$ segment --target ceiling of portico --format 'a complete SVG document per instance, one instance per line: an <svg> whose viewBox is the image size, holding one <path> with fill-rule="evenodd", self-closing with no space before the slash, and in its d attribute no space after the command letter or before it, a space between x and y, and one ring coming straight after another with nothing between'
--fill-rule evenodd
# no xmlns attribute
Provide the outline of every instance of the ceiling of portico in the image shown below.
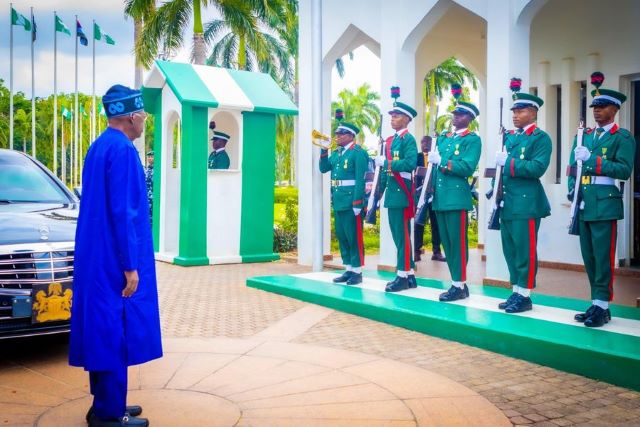
<svg viewBox="0 0 640 427"><path fill-rule="evenodd" d="M334 44L328 51L323 59L325 64L333 64L335 60L345 55L363 45L369 49L373 53L380 58L380 44L354 24L349 24L342 34Z"/></svg>

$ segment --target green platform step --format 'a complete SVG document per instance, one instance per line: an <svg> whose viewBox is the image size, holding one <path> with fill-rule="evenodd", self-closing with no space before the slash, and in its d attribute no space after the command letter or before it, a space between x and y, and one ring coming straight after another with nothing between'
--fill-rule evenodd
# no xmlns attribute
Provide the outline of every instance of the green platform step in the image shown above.
<svg viewBox="0 0 640 427"><path fill-rule="evenodd" d="M517 315L507 314L497 308L498 303L510 296L510 290L484 286L470 286L471 298L453 303L437 302L437 295L445 289L445 284L439 280L418 278L418 288L394 294L384 293L384 284L393 277L390 273L365 271L362 285L351 287L333 284L330 280L339 274L326 272L291 275L254 277L247 280L247 286L276 293L450 340L459 342L629 388L640 390L640 309L615 305L611 307L613 321L602 328L587 328L573 320L574 314L587 308L590 303L581 300L533 294L534 310Z"/></svg>

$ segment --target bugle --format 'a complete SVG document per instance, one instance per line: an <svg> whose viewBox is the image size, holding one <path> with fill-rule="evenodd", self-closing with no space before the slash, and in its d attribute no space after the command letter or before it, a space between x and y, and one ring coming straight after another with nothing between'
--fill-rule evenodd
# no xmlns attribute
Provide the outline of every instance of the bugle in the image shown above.
<svg viewBox="0 0 640 427"><path fill-rule="evenodd" d="M337 146L335 138L333 138L314 129L311 134L312 138L312 144L321 148L326 149L328 148L333 149ZM322 145L318 140L329 141L330 143L329 147L326 147Z"/></svg>

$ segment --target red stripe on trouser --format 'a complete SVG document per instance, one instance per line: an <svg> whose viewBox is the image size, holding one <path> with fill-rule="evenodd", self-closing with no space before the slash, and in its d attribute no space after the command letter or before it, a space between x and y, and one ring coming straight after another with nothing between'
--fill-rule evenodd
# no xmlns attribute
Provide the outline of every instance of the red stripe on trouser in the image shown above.
<svg viewBox="0 0 640 427"><path fill-rule="evenodd" d="M364 266L364 259L363 238L363 234L361 218L358 214L355 217L356 224L357 240L358 248L360 263L361 266Z"/></svg>
<svg viewBox="0 0 640 427"><path fill-rule="evenodd" d="M535 219L529 219L529 261L527 283L527 289L534 289L535 274L536 264L536 228Z"/></svg>
<svg viewBox="0 0 640 427"><path fill-rule="evenodd" d="M460 230L461 242L461 253L460 257L461 261L461 281L466 283L466 225L467 213L464 209L461 212Z"/></svg>
<svg viewBox="0 0 640 427"><path fill-rule="evenodd" d="M609 301L612 301L614 296L613 289L614 276L615 266L615 258L617 235L617 220L612 220L612 227L610 247L610 278L608 286L609 290Z"/></svg>
<svg viewBox="0 0 640 427"><path fill-rule="evenodd" d="M410 238L408 230L408 220L405 214L403 218L404 238L404 265L405 263L404 271L410 271L410 259L411 253L410 242Z"/></svg>

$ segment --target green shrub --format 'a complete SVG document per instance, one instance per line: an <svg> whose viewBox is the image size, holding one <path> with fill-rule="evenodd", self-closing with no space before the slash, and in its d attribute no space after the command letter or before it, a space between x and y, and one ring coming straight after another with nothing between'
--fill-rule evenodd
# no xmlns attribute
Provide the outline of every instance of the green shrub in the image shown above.
<svg viewBox="0 0 640 427"><path fill-rule="evenodd" d="M284 230L277 226L274 226L274 243L273 248L274 252L278 253L291 252L297 249L297 232Z"/></svg>
<svg viewBox="0 0 640 427"><path fill-rule="evenodd" d="M290 186L288 187L275 187L274 196L274 203L279 204L283 204L289 202L287 201L291 201L297 205L298 199L298 188Z"/></svg>

